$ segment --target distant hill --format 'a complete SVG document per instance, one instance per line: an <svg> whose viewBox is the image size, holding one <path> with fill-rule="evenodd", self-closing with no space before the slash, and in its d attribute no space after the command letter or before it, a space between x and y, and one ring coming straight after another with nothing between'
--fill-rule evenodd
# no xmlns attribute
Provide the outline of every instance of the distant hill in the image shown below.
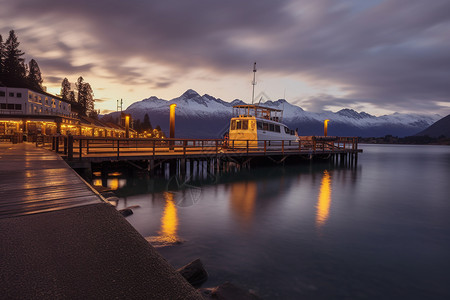
<svg viewBox="0 0 450 300"><path fill-rule="evenodd" d="M429 135L427 136L438 138L436 137L445 136L449 138L450 138L450 115L447 115L447 116L437 121L433 124L424 130L416 134L416 136L424 136Z"/></svg>
<svg viewBox="0 0 450 300"><path fill-rule="evenodd" d="M283 99L275 101L267 101L261 104L268 107L283 110L283 122L292 129L298 129L300 135L323 135L323 121L329 118L328 135L345 136L378 137L388 135L403 137L412 135L428 127L442 117L438 115L425 115L396 113L377 117L364 112L357 112L351 109L343 109L337 112L325 111L318 113L305 111L301 107L291 104ZM176 117L175 136L181 138L220 138L228 129L233 105L246 104L242 101L237 99L230 103L209 95L200 95L193 90L188 90L183 94L175 99L167 100L161 99L154 96L131 104L124 112L132 114L133 119L143 120L145 113L149 115L152 125L159 124L164 132L168 133L169 127L169 106L176 103ZM118 117L118 113L114 112L103 117L113 119Z"/></svg>

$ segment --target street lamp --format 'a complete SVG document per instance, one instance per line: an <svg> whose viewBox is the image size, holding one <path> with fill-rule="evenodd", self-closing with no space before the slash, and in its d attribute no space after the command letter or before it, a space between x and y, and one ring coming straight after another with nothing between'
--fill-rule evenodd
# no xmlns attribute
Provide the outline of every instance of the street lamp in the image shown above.
<svg viewBox="0 0 450 300"><path fill-rule="evenodd" d="M327 134L327 129L329 120L327 118L324 122L324 135L326 138Z"/></svg>
<svg viewBox="0 0 450 300"><path fill-rule="evenodd" d="M175 136L175 112L176 104L171 104L170 107L170 133L169 137L172 138L176 137Z"/></svg>
<svg viewBox="0 0 450 300"><path fill-rule="evenodd" d="M172 140L175 136L175 112L176 104L171 104L170 107L170 121L169 136ZM169 144L170 145L169 149L172 150L174 149L174 141L170 141Z"/></svg>

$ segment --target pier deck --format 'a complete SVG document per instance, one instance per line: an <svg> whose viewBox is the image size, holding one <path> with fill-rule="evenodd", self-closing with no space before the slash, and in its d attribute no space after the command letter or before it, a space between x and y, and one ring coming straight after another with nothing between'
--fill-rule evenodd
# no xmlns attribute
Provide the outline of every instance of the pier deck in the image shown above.
<svg viewBox="0 0 450 300"><path fill-rule="evenodd" d="M20 144L0 143L0 240L0 293L4 299L200 299L202 298L111 205L103 201L101 196L92 191L74 171L68 167L58 155L30 144Z"/></svg>

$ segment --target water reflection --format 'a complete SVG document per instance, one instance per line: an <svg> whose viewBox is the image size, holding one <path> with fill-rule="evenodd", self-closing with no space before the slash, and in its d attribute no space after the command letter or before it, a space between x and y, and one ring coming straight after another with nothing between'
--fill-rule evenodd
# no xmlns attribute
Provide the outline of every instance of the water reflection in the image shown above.
<svg viewBox="0 0 450 300"><path fill-rule="evenodd" d="M321 228L326 222L329 216L329 212L331 201L331 178L328 170L324 170L323 176L321 182L320 190L316 207L317 208L316 219L316 227Z"/></svg>
<svg viewBox="0 0 450 300"><path fill-rule="evenodd" d="M161 218L161 226L157 236L145 238L155 247L162 247L171 245L179 243L180 241L177 234L179 221L178 222L177 208L174 199L174 193L170 192L164 192L163 194L165 201L165 205L162 217Z"/></svg>
<svg viewBox="0 0 450 300"><path fill-rule="evenodd" d="M257 186L255 182L236 182L231 185L230 202L231 208L233 212L237 215L242 224L248 225L251 221L254 213L254 210L257 193Z"/></svg>

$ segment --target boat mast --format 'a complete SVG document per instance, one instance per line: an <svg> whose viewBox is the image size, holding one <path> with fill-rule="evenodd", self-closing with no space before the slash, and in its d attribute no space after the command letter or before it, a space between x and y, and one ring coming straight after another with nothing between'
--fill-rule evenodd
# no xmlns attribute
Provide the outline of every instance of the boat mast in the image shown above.
<svg viewBox="0 0 450 300"><path fill-rule="evenodd" d="M252 96L252 105L254 102L254 91L256 83L256 62L254 62L253 75L253 79L252 83L253 87Z"/></svg>

